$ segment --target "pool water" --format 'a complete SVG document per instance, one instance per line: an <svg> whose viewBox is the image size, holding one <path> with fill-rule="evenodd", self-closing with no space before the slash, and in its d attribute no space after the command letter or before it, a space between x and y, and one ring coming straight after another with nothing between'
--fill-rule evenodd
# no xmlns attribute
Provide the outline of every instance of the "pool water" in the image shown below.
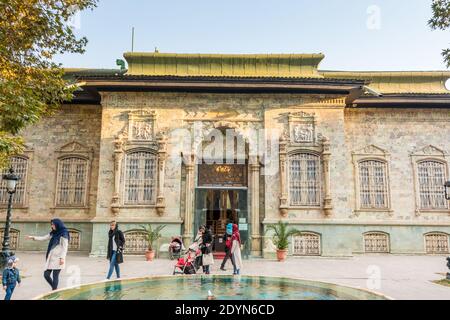
<svg viewBox="0 0 450 320"><path fill-rule="evenodd" d="M46 300L207 300L208 290L219 300L263 300L267 299L280 300L382 300L386 297L362 290L318 282L285 278L242 276L174 276L170 277L157 277L104 282L83 286L79 288L56 291L40 298Z"/></svg>

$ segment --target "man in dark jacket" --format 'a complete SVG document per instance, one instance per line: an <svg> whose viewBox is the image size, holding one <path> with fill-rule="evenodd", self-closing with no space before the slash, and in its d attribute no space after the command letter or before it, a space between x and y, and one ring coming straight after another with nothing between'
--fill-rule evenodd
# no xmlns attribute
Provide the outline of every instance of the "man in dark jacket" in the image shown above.
<svg viewBox="0 0 450 320"><path fill-rule="evenodd" d="M110 224L110 229L108 235L109 239L108 244L107 259L111 260L110 261L110 266L109 271L107 277L108 281L110 279L113 273L115 268L117 278L120 278L120 271L119 264L123 263L123 248L125 243L125 239L123 233L119 230L118 225L114 220Z"/></svg>

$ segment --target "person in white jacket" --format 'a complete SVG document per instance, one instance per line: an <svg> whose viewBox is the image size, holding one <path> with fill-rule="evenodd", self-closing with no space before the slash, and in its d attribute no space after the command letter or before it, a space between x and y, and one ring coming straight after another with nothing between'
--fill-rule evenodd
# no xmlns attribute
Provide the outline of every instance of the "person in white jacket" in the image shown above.
<svg viewBox="0 0 450 320"><path fill-rule="evenodd" d="M67 251L68 251L69 241L69 232L62 221L59 219L53 219L51 222L51 232L44 236L28 236L28 239L43 241L50 240L47 249L44 277L54 291L58 288L60 271L65 268ZM53 272L53 279L51 276Z"/></svg>

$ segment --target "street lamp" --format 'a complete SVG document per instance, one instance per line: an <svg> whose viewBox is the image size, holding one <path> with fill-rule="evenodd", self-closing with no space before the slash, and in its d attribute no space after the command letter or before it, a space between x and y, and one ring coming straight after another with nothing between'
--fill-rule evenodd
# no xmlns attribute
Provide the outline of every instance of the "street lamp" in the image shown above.
<svg viewBox="0 0 450 320"><path fill-rule="evenodd" d="M444 185L445 193L445 198L446 200L450 200L450 181L446 181ZM450 270L450 257L447 257L447 266ZM450 280L450 273L448 272L445 279Z"/></svg>
<svg viewBox="0 0 450 320"><path fill-rule="evenodd" d="M11 221L12 201L13 195L16 191L16 187L18 180L19 182L20 177L16 175L12 167L11 167L8 174L3 175L3 179L6 183L6 189L9 195L7 211L6 222L4 232L4 237L2 245L2 250L0 262L0 268L3 269L6 265L9 257L13 255L10 251L10 238L9 234L10 234Z"/></svg>
<svg viewBox="0 0 450 320"><path fill-rule="evenodd" d="M446 181L444 185L445 191L445 196L446 200L450 200L450 181Z"/></svg>

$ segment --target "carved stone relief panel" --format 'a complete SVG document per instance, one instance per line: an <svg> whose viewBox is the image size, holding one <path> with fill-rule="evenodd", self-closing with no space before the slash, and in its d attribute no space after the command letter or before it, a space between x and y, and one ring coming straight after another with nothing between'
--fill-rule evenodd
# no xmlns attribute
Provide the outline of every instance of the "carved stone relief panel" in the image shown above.
<svg viewBox="0 0 450 320"><path fill-rule="evenodd" d="M315 114L311 114L303 112L298 112L294 113L290 113L288 117L289 127L289 135L291 144L315 143L316 139L316 123Z"/></svg>
<svg viewBox="0 0 450 320"><path fill-rule="evenodd" d="M129 115L129 130L128 128L129 136L129 141L150 141L154 140L154 129L155 111L148 111L140 110L142 111L130 112Z"/></svg>

